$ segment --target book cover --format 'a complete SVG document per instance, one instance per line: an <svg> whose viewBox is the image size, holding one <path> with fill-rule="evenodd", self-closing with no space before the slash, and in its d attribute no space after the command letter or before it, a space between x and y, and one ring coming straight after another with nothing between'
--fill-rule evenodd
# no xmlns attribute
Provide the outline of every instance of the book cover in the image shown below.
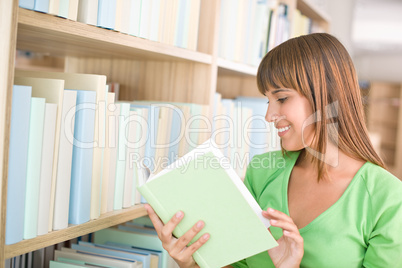
<svg viewBox="0 0 402 268"><path fill-rule="evenodd" d="M80 224L90 220L91 189L92 181L93 149L95 125L96 92L92 91L77 90L77 102L75 117L73 149L71 180L70 202L69 209L69 224Z"/></svg>
<svg viewBox="0 0 402 268"><path fill-rule="evenodd" d="M25 204L24 231L24 239L29 239L37 236L38 224L39 191L41 172L42 146L45 114L45 98L32 98L31 100L30 124L29 131L28 156L28 160L26 181Z"/></svg>
<svg viewBox="0 0 402 268"><path fill-rule="evenodd" d="M149 179L139 190L143 196L154 209L163 222L167 223L179 210L183 211L185 216L173 232L176 237L180 237L201 219L205 222L205 226L202 230L190 243L194 242L205 233L210 233L211 239L192 255L200 267L221 267L267 250L277 245L275 240L267 229L269 225L269 220L263 217L259 206L240 179L229 165L228 161L210 140L204 143L174 163L163 171ZM222 252L218 257L215 252ZM254 232L249 232L250 228ZM220 250L224 248L224 253Z"/></svg>
<svg viewBox="0 0 402 268"><path fill-rule="evenodd" d="M43 135L42 153L41 170L39 193L38 220L38 227L37 234L42 235L48 233L49 229L49 221L50 203L52 180L53 164L55 143L55 139L57 120L57 112L58 108L57 104L50 103L46 103L45 108L44 128Z"/></svg>
<svg viewBox="0 0 402 268"><path fill-rule="evenodd" d="M25 203L26 179L27 170L28 152L30 113L32 87L17 85L13 86L11 113L10 132L9 153L7 195L6 231L5 236L5 244L7 245L17 243L23 239L24 227Z"/></svg>

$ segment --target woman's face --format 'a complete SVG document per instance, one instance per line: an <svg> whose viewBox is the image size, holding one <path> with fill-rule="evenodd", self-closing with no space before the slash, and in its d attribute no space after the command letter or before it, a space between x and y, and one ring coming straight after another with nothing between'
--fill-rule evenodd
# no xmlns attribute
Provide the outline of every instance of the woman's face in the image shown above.
<svg viewBox="0 0 402 268"><path fill-rule="evenodd" d="M269 103L265 119L269 122L274 122L275 126L278 130L278 133L281 139L281 143L283 148L288 151L297 151L311 145L314 134L314 127L315 125L312 119L313 110L307 98L300 94L295 89L282 88L277 89L271 89L266 93Z"/></svg>

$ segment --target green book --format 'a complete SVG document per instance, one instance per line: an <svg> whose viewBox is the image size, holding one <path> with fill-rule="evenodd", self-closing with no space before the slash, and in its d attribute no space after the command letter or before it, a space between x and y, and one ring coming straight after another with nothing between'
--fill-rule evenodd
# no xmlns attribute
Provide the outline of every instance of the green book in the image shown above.
<svg viewBox="0 0 402 268"><path fill-rule="evenodd" d="M183 211L185 216L173 233L177 238L182 235L200 220L205 221L205 226L202 230L190 243L194 242L205 233L210 233L210 239L197 251L192 255L200 267L222 267L277 246L276 242L268 230L269 220L263 217L259 206L238 176L230 166L229 162L212 142L208 140L156 175L149 178L147 182L139 188L140 193L154 209L163 222L167 223L179 210Z"/></svg>

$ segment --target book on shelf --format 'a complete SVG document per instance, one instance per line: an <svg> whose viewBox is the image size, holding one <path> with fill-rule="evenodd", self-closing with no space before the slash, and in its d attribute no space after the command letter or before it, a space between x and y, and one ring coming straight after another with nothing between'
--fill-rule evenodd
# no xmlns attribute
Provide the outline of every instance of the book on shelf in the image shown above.
<svg viewBox="0 0 402 268"><path fill-rule="evenodd" d="M28 154L29 130L32 87L18 85L14 85L13 88L10 129L9 156L8 170L7 199L6 227L5 242L6 245L17 243L23 239L24 227L25 203L26 179L27 172Z"/></svg>
<svg viewBox="0 0 402 268"><path fill-rule="evenodd" d="M139 36L140 31L141 5L142 0L133 0L131 1L130 12L130 17L129 21L128 34L134 36Z"/></svg>
<svg viewBox="0 0 402 268"><path fill-rule="evenodd" d="M190 243L194 242L204 234L209 233L212 238L193 254L195 261L202 267L221 267L267 250L278 245L268 230L269 220L263 217L261 209L241 180L230 166L227 159L225 159L214 143L208 140L158 174L152 177L143 185L139 189L142 195L154 209L163 222L167 223L179 210L183 211L185 216L172 233L178 238L200 220L205 221L205 226L202 230ZM225 251L218 256L215 254L225 247ZM254 229L252 234L247 230Z"/></svg>
<svg viewBox="0 0 402 268"><path fill-rule="evenodd" d="M56 250L54 253L54 258L57 262L59 258L66 258L79 261L83 261L92 265L100 265L119 268L137 268L139 264L131 260L121 259L109 258L106 256L86 254L69 248L63 248L60 250Z"/></svg>
<svg viewBox="0 0 402 268"><path fill-rule="evenodd" d="M115 28L116 16L116 7L117 1L103 0L99 0L98 5L98 7L97 26L100 27L108 29L113 29Z"/></svg>
<svg viewBox="0 0 402 268"><path fill-rule="evenodd" d="M49 229L50 200L51 196L52 176L54 155L55 141L56 130L57 120L57 112L58 108L57 104L50 103L46 103L45 110L44 126L43 135L42 154L39 191L38 218L38 224L37 235L47 234Z"/></svg>
<svg viewBox="0 0 402 268"><path fill-rule="evenodd" d="M123 205L123 197L125 177L126 167L126 162L130 159L126 159L127 155L126 156L127 150L127 134L129 130L127 126L130 113L130 103L119 103L120 107L119 124L119 128L117 148L116 169L114 193L114 204L113 206L114 210L122 209Z"/></svg>
<svg viewBox="0 0 402 268"><path fill-rule="evenodd" d="M71 176L70 202L69 209L69 224L81 224L90 220L91 206L92 176L93 155L94 151L93 147L94 142L95 122L96 96L96 92L92 91L77 90L77 101L76 105L73 147L72 167Z"/></svg>
<svg viewBox="0 0 402 268"><path fill-rule="evenodd" d="M91 25L95 25L97 24L98 10L98 0L80 0L79 3L77 15L77 21L87 24Z"/></svg>
<svg viewBox="0 0 402 268"><path fill-rule="evenodd" d="M96 105L103 105L106 100L106 76L102 75L88 74L64 73L60 72L44 72L34 71L16 70L16 76L47 78L64 80L64 85L65 89L83 90L96 92ZM102 162L103 148L98 145L100 144L104 144L105 136L105 130L101 126L105 124L105 109L95 109L95 125L93 141L94 141L93 155L92 168L92 189L100 191L100 181L102 174ZM91 219L97 218L100 214L99 203L91 200ZM52 218L54 212L50 211ZM91 195L95 197L97 195Z"/></svg>
<svg viewBox="0 0 402 268"><path fill-rule="evenodd" d="M29 132L28 155L28 160L26 181L25 204L24 229L24 239L29 239L37 236L38 224L39 191L42 154L43 130L45 115L45 98L40 98L32 97L31 100L30 123Z"/></svg>
<svg viewBox="0 0 402 268"><path fill-rule="evenodd" d="M67 163L62 161L58 161L62 154L66 154L68 151L60 151L59 148L63 142L62 128L64 131L62 117L64 97L64 80L57 79L37 78L22 76L17 71L14 79L15 83L30 86L32 87L32 97L46 98L46 103L57 105L57 112L54 114L56 118L56 123L54 136L52 162L52 169L50 185L50 197L49 201L43 200L42 204L46 204L50 206L47 208L39 209L42 211L48 211L48 231L52 231L52 222L50 218L53 214L49 212L52 211L54 207L54 193L58 176L58 169L63 165L68 165L71 161L71 156L68 160ZM41 222L40 226L44 226L42 222L44 219L40 217ZM46 175L41 177L46 181ZM43 194L41 198L48 195ZM40 233L46 232L43 229ZM62 191L66 191L65 187ZM69 171L67 176L70 176ZM41 213L44 217L46 215ZM49 142L45 143L49 145ZM67 171L64 168L63 171Z"/></svg>

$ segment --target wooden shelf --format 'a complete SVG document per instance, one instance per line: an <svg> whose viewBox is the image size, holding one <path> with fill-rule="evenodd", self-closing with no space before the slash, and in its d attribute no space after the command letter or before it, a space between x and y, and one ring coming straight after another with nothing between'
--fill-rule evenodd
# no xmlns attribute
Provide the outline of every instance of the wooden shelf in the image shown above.
<svg viewBox="0 0 402 268"><path fill-rule="evenodd" d="M327 25L330 23L330 17L324 12L318 9L312 4L307 0L297 0L297 9L299 9L302 13L303 14L312 19L320 23Z"/></svg>
<svg viewBox="0 0 402 268"><path fill-rule="evenodd" d="M207 64L212 64L212 55L186 49L176 47L132 36L111 30L101 28L39 12L19 8L18 17L17 49L51 54L55 56L65 56L118 58L129 59L148 60L163 61L167 60L172 61L188 61Z"/></svg>
<svg viewBox="0 0 402 268"><path fill-rule="evenodd" d="M220 73L223 74L245 75L252 76L256 76L258 68L258 67L245 64L231 61L223 59L224 58L217 58L217 63L219 70Z"/></svg>
<svg viewBox="0 0 402 268"><path fill-rule="evenodd" d="M134 207L102 214L100 218L88 222L83 224L71 226L65 229L49 233L32 239L24 240L15 244L5 246L5 259L11 258L23 254L71 239L97 231L103 229L126 222L139 217L147 215L146 211L143 205L136 205Z"/></svg>

